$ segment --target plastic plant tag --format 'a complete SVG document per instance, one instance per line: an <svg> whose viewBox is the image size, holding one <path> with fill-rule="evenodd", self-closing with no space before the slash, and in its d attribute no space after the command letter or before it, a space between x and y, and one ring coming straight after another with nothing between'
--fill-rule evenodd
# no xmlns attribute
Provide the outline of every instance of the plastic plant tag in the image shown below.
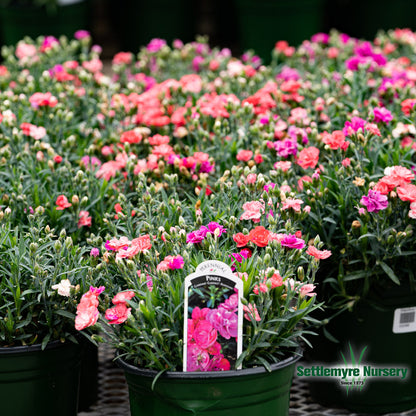
<svg viewBox="0 0 416 416"><path fill-rule="evenodd" d="M394 314L393 329L393 333L403 333L416 332L416 307L408 307L406 308L401 308L395 309Z"/></svg>
<svg viewBox="0 0 416 416"><path fill-rule="evenodd" d="M222 262L214 260L204 262L198 265L194 273L186 277L185 282L184 309L184 344L183 371L213 371L236 370L235 363L242 351L242 334L243 312L241 300L243 293L243 283L240 278L234 275L228 265Z"/></svg>

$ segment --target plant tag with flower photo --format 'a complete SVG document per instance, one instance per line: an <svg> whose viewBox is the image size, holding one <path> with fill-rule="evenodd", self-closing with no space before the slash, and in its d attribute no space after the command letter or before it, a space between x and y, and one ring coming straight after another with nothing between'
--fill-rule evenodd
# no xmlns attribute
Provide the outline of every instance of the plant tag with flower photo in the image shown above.
<svg viewBox="0 0 416 416"><path fill-rule="evenodd" d="M184 315L184 348L183 371L216 371L235 370L237 360L242 351L242 336L243 310L241 300L243 293L243 283L241 279L233 274L230 267L222 262L214 260L204 262L198 265L194 273L186 277L185 282Z"/></svg>

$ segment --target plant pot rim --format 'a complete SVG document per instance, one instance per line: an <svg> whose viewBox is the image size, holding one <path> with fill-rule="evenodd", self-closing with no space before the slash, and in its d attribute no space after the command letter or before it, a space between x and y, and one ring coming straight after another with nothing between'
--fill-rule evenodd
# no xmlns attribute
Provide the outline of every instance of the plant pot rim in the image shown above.
<svg viewBox="0 0 416 416"><path fill-rule="evenodd" d="M270 373L264 366L259 366L257 367L249 368L238 370L221 371L201 372L191 372L169 371L165 371L161 376L161 378L171 378L187 380L198 379L216 379L218 378L223 379L236 377L240 377L244 375L252 375ZM127 362L117 355L115 360L118 366L128 373L140 376L152 378L156 377L160 372L156 370L146 369L140 368ZM279 362L271 365L272 372L289 366L295 363L302 358L302 348L297 348L290 356Z"/></svg>
<svg viewBox="0 0 416 416"><path fill-rule="evenodd" d="M31 352L38 351L42 351L42 344L42 343L25 346L18 346L0 347L0 355L9 354L18 354ZM46 346L43 350L48 350L56 348L60 346L66 346L72 344L76 344L67 338L64 343L59 340L49 341ZM78 339L79 344L80 339Z"/></svg>

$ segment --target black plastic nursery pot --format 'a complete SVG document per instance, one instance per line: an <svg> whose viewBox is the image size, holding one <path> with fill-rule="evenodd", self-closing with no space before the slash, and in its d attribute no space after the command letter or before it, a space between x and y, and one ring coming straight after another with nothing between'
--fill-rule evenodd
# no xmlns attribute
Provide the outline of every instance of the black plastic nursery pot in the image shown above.
<svg viewBox="0 0 416 416"><path fill-rule="evenodd" d="M78 411L88 411L92 405L96 403L98 398L98 367L99 363L98 356L98 347L86 340L83 340L82 345L82 356L80 370L79 396Z"/></svg>
<svg viewBox="0 0 416 416"><path fill-rule="evenodd" d="M8 347L0 348L0 414L6 416L21 416L25 415L36 416L76 416L78 409L78 395L81 354L81 345L70 342L62 343L57 340L48 344L43 351L40 344L30 346Z"/></svg>
<svg viewBox="0 0 416 416"><path fill-rule="evenodd" d="M89 0L81 0L75 3L57 7L56 9L48 10L44 7L26 6L14 6L0 7L0 37L4 45L14 45L26 36L33 38L40 36L53 36L57 37L64 35L71 39L77 30L88 29L89 23Z"/></svg>
<svg viewBox="0 0 416 416"><path fill-rule="evenodd" d="M389 0L332 0L327 2L327 29L335 28L353 37L362 38L369 40L373 40L379 30L388 30L398 28L405 28L416 29L416 3L412 0L396 0L393 2Z"/></svg>
<svg viewBox="0 0 416 416"><path fill-rule="evenodd" d="M323 405L333 407L342 407L355 412L380 414L407 410L416 407L416 329L412 332L397 333L393 332L395 310L398 309L403 315L402 319L406 328L406 318L410 323L408 328L412 328L411 320L415 320L416 295L411 296L400 296L396 298L384 299L376 304L361 303L354 312L345 312L333 318L327 326L328 332L338 340L338 344L329 340L323 334L314 341L314 347L306 353L311 366L330 368L344 368L351 367L360 368L358 377L335 378L315 377L309 379L310 392L313 399ZM405 377L402 369L406 370Z"/></svg>
<svg viewBox="0 0 416 416"><path fill-rule="evenodd" d="M196 34L194 25L195 17L195 2L191 0L179 0L175 1L165 0L139 1L135 0L120 0L113 3L110 9L112 15L111 19L115 27L122 49L127 51L138 52L142 46L146 45L154 38L160 38L166 40L169 45L176 39L180 39L184 42L189 42L194 40Z"/></svg>
<svg viewBox="0 0 416 416"><path fill-rule="evenodd" d="M321 32L323 28L324 14L324 0L234 0L236 14L238 21L240 40L240 45L243 50L253 49L267 64L271 59L271 53L277 41L285 40L292 46L297 46L317 32Z"/></svg>
<svg viewBox="0 0 416 416"><path fill-rule="evenodd" d="M262 415L287 416L289 411L289 395L296 362L300 359L300 355L293 356L273 365L270 373L262 367L232 371L216 372L166 372L157 379L152 390L152 384L157 374L155 371L140 369L118 358L117 363L124 370L129 390L131 416L154 416L158 415L181 416L191 415L212 416L245 416Z"/></svg>

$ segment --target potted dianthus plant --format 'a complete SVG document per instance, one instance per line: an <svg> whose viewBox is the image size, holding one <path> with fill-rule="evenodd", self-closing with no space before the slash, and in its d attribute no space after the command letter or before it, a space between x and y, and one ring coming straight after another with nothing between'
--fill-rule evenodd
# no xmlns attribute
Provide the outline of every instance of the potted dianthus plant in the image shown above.
<svg viewBox="0 0 416 416"><path fill-rule="evenodd" d="M317 232L333 254L319 274L318 281L323 282L321 294L327 302L326 318L328 323L322 328L327 337L321 337L310 354L310 359L316 362L358 365L368 363L379 367L404 366L414 373L416 368L413 350L416 340L416 333L414 329L416 298L414 263L416 251L414 234L416 193L412 136L414 129L414 100L409 100L405 93L392 97L376 83L378 90L372 92L368 79L374 79L377 75L364 64L348 74L352 91L362 82L362 97L369 96L363 105L363 111L337 115L340 123L320 135L320 166L311 180L304 184L304 199L311 207L311 213L306 220L306 228L312 235ZM369 379L363 387L343 391L333 380L323 383L312 380L311 389L314 398L327 405L341 405L358 412L390 412L413 408L416 404L416 377L411 375L404 380ZM378 94L378 99L370 98L371 93Z"/></svg>
<svg viewBox="0 0 416 416"><path fill-rule="evenodd" d="M77 30L84 30L88 28L89 16L89 0L2 0L0 3L0 37L3 43L7 45L13 45L26 36L34 38L41 36L53 36L57 37L64 35L71 38Z"/></svg>
<svg viewBox="0 0 416 416"><path fill-rule="evenodd" d="M310 343L307 336L316 322L309 315L323 305L316 302L314 278L320 259L328 257L330 252L322 249L319 238L307 244L299 227L299 220L307 215L307 211L288 209L293 198L283 193L265 175L257 174L254 165L252 170L235 167L227 172L211 187L201 189L197 195L183 195L177 174L165 174L163 186L149 185L144 174L139 172L137 188L139 200L133 204L121 194L116 219L107 216L108 233L101 258L93 258L97 289L91 289L89 296L98 299L99 306L92 308L88 302L78 304L79 314L85 317L83 327L99 326L105 335L104 339L116 349L116 361L124 370L128 382L132 415L184 415L190 412L206 415L247 415L255 413L288 415L289 393L295 364L301 357L301 343ZM207 261L218 262L241 283L241 293L236 290L230 294L218 286L210 286L205 293L194 290L203 300L199 307L187 302L185 292L185 279ZM227 347L238 337L238 311L241 302L242 351L237 357ZM95 317L99 310L101 315L98 321L88 318L89 314Z"/></svg>
<svg viewBox="0 0 416 416"><path fill-rule="evenodd" d="M1 272L0 291L2 301L0 308L0 382L2 386L0 394L2 413L10 415L55 415L76 416L78 409L78 398L80 367L85 337L74 328L73 319L79 299L85 290L88 266L85 259L85 250L74 245L72 239L62 231L58 237L54 232L42 219L44 210L40 206L33 213L28 212L28 226L13 226L11 208L0 211L0 268Z"/></svg>

